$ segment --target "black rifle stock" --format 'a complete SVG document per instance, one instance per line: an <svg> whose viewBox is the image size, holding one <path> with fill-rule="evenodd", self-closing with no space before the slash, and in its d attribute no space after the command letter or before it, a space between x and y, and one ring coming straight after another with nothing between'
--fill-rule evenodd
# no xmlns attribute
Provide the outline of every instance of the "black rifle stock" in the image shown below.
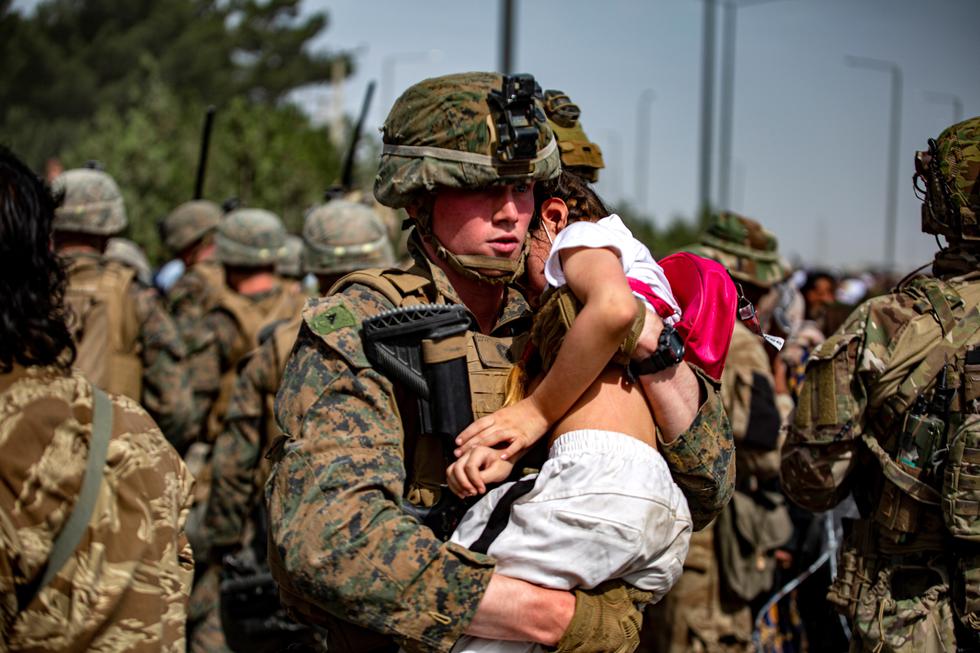
<svg viewBox="0 0 980 653"><path fill-rule="evenodd" d="M210 138L216 109L214 105L210 105L207 110L202 131L202 136L193 199L197 200L203 198L203 192L206 168L209 150Z"/></svg>
<svg viewBox="0 0 980 653"><path fill-rule="evenodd" d="M470 320L464 308L458 305L430 304L396 309L365 320L362 325L362 339L366 356L376 369L407 388L417 399L420 430L424 437L436 437L440 441L447 464L454 460L455 436L473 421L466 356L466 333L470 325ZM421 508L403 501L403 509L445 539L450 536L466 508L465 504L443 486L439 501L433 507Z"/></svg>

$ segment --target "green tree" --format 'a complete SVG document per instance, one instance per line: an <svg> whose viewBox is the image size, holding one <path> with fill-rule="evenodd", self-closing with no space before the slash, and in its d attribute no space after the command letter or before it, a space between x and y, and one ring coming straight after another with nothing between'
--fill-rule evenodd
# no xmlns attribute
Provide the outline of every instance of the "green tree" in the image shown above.
<svg viewBox="0 0 980 653"><path fill-rule="evenodd" d="M300 0L143 0L50 0L40 3L30 17L12 10L12 0L0 0L0 98L0 132L13 148L35 166L71 147L86 132L95 116L107 108L122 113L137 105L146 84L144 60L151 60L159 77L182 102L224 104L239 96L269 105L280 103L292 89L330 78L336 60L342 73L351 73L350 57L312 51L308 44L328 26L325 13L299 17Z"/></svg>

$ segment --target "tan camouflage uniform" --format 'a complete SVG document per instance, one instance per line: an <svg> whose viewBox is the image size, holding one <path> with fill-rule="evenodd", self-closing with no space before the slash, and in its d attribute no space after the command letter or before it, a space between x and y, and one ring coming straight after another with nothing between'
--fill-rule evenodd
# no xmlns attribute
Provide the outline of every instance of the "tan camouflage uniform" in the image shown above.
<svg viewBox="0 0 980 653"><path fill-rule="evenodd" d="M980 248L963 236L978 236L980 152L980 118L974 118L946 129L926 154L931 162L918 171L926 184L923 206L923 231L947 236L950 246L936 254L932 277L919 277L900 285L895 292L865 302L810 356L797 410L783 450L782 477L786 493L803 507L816 511L831 509L852 491L862 517L847 525L836 577L827 598L851 623L853 651L903 651L977 650L980 645L980 551L977 546L980 523L976 487L977 409L980 399L975 363L980 362L980 315ZM940 378L950 390L948 401L941 399Z"/></svg>
<svg viewBox="0 0 980 653"><path fill-rule="evenodd" d="M16 591L40 575L54 540L70 514L82 482L91 435L92 387L77 370L67 374L55 367L17 367L0 377L0 562L0 645L4 651L183 651L187 601L192 575L192 555L183 530L191 498L193 478L150 418L133 400L113 394L113 429L93 518L78 548L54 579L24 609L18 609Z"/></svg>
<svg viewBox="0 0 980 653"><path fill-rule="evenodd" d="M740 321L736 321L721 381L722 402L729 417L736 444L736 490L732 501L712 527L693 534L682 578L661 602L648 608L642 650L677 653L690 650L736 652L752 651L753 616L749 604L754 597L771 589L774 570L773 550L786 543L792 534L792 525L778 486L779 461L778 438L784 414L778 408L770 362L763 340ZM723 263L737 282L765 289L784 279L789 269L777 254L775 237L754 221L728 212L713 218L700 244L687 248L694 253Z"/></svg>

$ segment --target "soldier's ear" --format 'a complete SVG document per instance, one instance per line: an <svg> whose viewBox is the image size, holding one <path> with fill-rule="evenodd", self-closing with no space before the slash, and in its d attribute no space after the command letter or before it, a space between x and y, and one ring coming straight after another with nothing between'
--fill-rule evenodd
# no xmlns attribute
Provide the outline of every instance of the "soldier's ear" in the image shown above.
<svg viewBox="0 0 980 653"><path fill-rule="evenodd" d="M551 233L557 235L567 224L569 212L567 206L563 200L554 197L546 199L541 205L540 213L543 225Z"/></svg>

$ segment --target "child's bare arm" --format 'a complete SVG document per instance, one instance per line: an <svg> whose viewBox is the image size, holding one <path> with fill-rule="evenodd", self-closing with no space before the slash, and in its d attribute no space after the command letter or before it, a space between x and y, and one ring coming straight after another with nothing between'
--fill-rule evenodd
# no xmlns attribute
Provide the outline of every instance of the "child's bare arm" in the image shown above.
<svg viewBox="0 0 980 653"><path fill-rule="evenodd" d="M567 285L584 306L568 331L551 368L531 394L522 401L475 422L457 437L458 455L476 446L493 446L502 442L509 444L502 454L505 458L528 447L547 432L550 427L570 409L604 369L627 334L635 316L636 304L616 252L603 248L571 248L560 253Z"/></svg>

